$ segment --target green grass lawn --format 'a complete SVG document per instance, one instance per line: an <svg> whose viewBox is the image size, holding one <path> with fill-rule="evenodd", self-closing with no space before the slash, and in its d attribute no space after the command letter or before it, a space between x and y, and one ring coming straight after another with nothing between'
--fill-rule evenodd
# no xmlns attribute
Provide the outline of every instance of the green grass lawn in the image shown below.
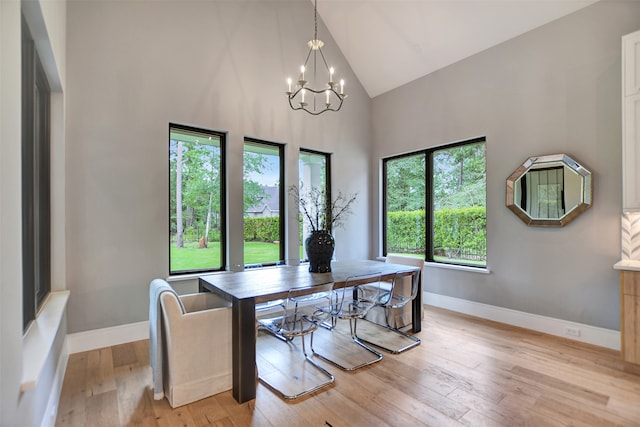
<svg viewBox="0 0 640 427"><path fill-rule="evenodd" d="M176 248L175 243L170 246L171 271L178 271L195 270L216 267L220 266L220 246L219 242L210 242L208 248L197 249L197 242L186 244L184 248ZM245 264L252 264L272 262L279 260L279 244L268 243L264 242L245 242Z"/></svg>
<svg viewBox="0 0 640 427"><path fill-rule="evenodd" d="M219 242L210 242L208 248L198 249L196 241L193 243L185 244L185 248L176 248L174 243L171 246L171 271L184 271L204 269L215 267L219 267L220 251L220 247ZM268 243L264 242L244 242L245 253L245 264L273 263L279 260L279 244ZM454 262L477 266L486 266L486 261L479 261L459 260L443 257L435 257L435 261ZM412 256L421 258L425 255L418 254L399 254L397 255ZM302 247L300 252L302 257Z"/></svg>

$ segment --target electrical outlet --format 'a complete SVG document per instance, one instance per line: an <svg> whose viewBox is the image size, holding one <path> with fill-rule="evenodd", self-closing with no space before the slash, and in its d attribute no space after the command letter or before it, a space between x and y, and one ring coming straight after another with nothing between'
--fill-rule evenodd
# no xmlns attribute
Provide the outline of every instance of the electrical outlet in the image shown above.
<svg viewBox="0 0 640 427"><path fill-rule="evenodd" d="M580 337L581 335L581 331L579 328L575 327L567 326L565 329L565 333L567 336L574 337Z"/></svg>

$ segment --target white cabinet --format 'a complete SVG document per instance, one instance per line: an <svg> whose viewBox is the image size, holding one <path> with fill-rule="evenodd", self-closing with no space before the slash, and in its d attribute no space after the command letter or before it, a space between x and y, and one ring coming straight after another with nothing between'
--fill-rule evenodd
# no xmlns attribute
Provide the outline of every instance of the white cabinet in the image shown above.
<svg viewBox="0 0 640 427"><path fill-rule="evenodd" d="M640 31L622 37L622 92L623 96L622 115L622 148L623 180L623 211L640 211L640 77Z"/></svg>
<svg viewBox="0 0 640 427"><path fill-rule="evenodd" d="M633 96L628 96L623 99L623 140L622 151L623 173L623 210L628 211L635 210L640 211L640 93Z"/></svg>
<svg viewBox="0 0 640 427"><path fill-rule="evenodd" d="M640 31L623 36L623 44L623 86L624 96L628 96L640 93Z"/></svg>

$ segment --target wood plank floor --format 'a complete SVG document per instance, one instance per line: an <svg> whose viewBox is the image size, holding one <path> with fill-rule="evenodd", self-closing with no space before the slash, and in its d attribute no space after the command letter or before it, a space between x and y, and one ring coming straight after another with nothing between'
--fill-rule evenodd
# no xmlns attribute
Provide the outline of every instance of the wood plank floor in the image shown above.
<svg viewBox="0 0 640 427"><path fill-rule="evenodd" d="M382 361L352 373L324 364L337 377L334 386L295 403L284 402L262 384L258 385L256 400L237 405L230 391L172 410L166 400L154 401L146 340L71 355L65 375L56 426L334 426L606 426L640 426L640 366L622 362L618 352L426 306L420 346L398 355L385 354ZM271 338L269 349L287 348L286 344ZM257 350L265 352L262 341Z"/></svg>

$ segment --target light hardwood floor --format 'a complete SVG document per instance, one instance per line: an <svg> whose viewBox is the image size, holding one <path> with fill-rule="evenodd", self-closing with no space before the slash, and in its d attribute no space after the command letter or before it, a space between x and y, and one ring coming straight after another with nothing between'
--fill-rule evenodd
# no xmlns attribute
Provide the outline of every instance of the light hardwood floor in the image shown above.
<svg viewBox="0 0 640 427"><path fill-rule="evenodd" d="M326 426L544 426L640 426L640 366L622 362L618 352L426 306L420 346L398 355L385 354L383 361L354 372L344 372L326 365L337 378L333 387L295 403L285 403L260 383L257 389L257 399L243 404L236 403L230 391L172 410L165 400L153 401L147 340L70 355L64 380L56 426ZM269 345L275 349L286 348L286 344L272 338Z"/></svg>

